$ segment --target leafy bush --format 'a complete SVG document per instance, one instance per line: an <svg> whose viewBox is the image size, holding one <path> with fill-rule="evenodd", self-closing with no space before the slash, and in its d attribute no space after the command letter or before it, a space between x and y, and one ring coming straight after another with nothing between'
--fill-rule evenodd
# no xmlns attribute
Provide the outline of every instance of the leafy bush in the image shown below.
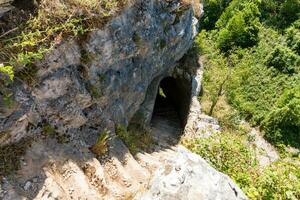
<svg viewBox="0 0 300 200"><path fill-rule="evenodd" d="M202 107L205 112L212 114L217 103L219 99L222 95L224 91L222 90L225 88L226 82L229 76L230 72L228 65L227 59L223 57L219 50L217 50L214 44L209 40L205 40L208 36L206 31L202 31L196 38L195 42L199 53L203 53L210 52L207 57L203 58L204 67L206 72L203 77L204 85L204 89L202 93L202 103L204 102L208 103Z"/></svg>
<svg viewBox="0 0 300 200"><path fill-rule="evenodd" d="M259 18L260 13L259 12L258 7L255 3L252 2L248 3L244 3L241 10L235 9L229 13L236 12L230 17L226 23L226 18L230 15L225 12L224 17L223 14L217 24L220 30L217 40L218 47L223 51L226 52L234 47L240 47L244 48L249 47L254 45L258 42L259 22ZM234 9L229 7L226 9ZM231 2L234 3L236 2Z"/></svg>
<svg viewBox="0 0 300 200"><path fill-rule="evenodd" d="M278 99L287 88L292 88L299 84L300 84L299 69L297 65L292 66L283 64L277 67L287 66L287 69L291 68L296 72L292 74L284 73L278 73L278 70L268 66L265 64L268 56L278 48L275 47L281 46L294 56L295 54L289 50L285 43L285 38L277 33L269 29L262 28L259 35L260 41L257 46L243 51L238 62L234 66L231 77L227 85L226 94L231 104L241 113L244 118L254 125L259 125L273 109ZM284 58L288 55L283 53L282 57L278 58ZM286 63L290 63L288 56L286 59ZM278 63L274 63L275 67ZM236 53L235 51L231 55Z"/></svg>
<svg viewBox="0 0 300 200"><path fill-rule="evenodd" d="M264 129L266 133L266 137L272 142L279 143L283 142L287 144L292 145L299 148L300 146L300 86L292 89L287 90L279 99L277 103L276 107L273 111L269 113L264 122Z"/></svg>
<svg viewBox="0 0 300 200"><path fill-rule="evenodd" d="M201 20L200 24L202 29L205 29L210 30L214 28L215 28L215 24L218 20L224 10L228 5L231 1L232 0L204 0L204 15L201 19Z"/></svg>
<svg viewBox="0 0 300 200"><path fill-rule="evenodd" d="M259 4L260 0L231 0L226 8L216 23L216 28L221 28L226 26L226 25L229 21L238 11L242 11L243 10L250 4L260 5Z"/></svg>
<svg viewBox="0 0 300 200"><path fill-rule="evenodd" d="M286 30L284 30L292 20L286 23L287 18L282 16L285 4L292 2L287 0L261 0L261 4L257 1L233 0L222 14L216 24L216 29L200 33L196 40L200 53L203 54L202 59L205 71L203 81L203 93L200 98L203 111L207 113L217 98L218 103L212 115L220 121L224 133L213 134L210 138L199 139L195 141L183 141L184 145L200 155L219 170L227 174L237 182L250 199L279 199L288 199L293 200L300 199L300 168L299 155L286 151L286 144L300 149L300 121L299 117L300 109L299 36L299 20ZM249 143L251 137L247 137L250 128L241 124L241 117L255 126L261 126L267 139L275 144L280 151L280 159L264 169L257 165L254 150L258 150ZM219 86L228 73L228 78L222 89L222 95L218 96ZM261 25L257 20L261 11ZM286 7L287 11L292 7Z"/></svg>
<svg viewBox="0 0 300 200"><path fill-rule="evenodd" d="M262 14L261 20L266 24L269 26L281 29L283 29L289 26L295 21L299 18L300 2L299 0L262 0L260 6L260 10Z"/></svg>
<svg viewBox="0 0 300 200"><path fill-rule="evenodd" d="M285 0L283 4L281 6L280 10L280 14L282 17L284 21L283 20L283 25L287 26L294 22L296 20L300 17L300 0Z"/></svg>
<svg viewBox="0 0 300 200"><path fill-rule="evenodd" d="M2 81L6 81L7 79L4 76L7 76L12 81L14 77L14 71L13 71L13 67L12 66L4 66L3 64L0 64L0 81L1 81L1 79L4 79ZM3 76L3 78L1 78ZM1 75L2 74L2 76Z"/></svg>
<svg viewBox="0 0 300 200"><path fill-rule="evenodd" d="M294 73L298 70L300 63L300 57L293 52L293 51L286 47L279 45L267 56L265 63L267 65L271 67L273 67L281 72L290 74Z"/></svg>
<svg viewBox="0 0 300 200"><path fill-rule="evenodd" d="M229 175L241 188L249 198L254 200L269 199L286 199L295 200L300 198L300 164L298 158L289 160L280 160L263 169L259 169L255 156L254 149L250 146L247 145L247 138L243 135L228 132L226 133L217 133L208 138L197 139L196 141L185 141L184 145L204 158L218 170Z"/></svg>
<svg viewBox="0 0 300 200"><path fill-rule="evenodd" d="M295 200L300 199L300 167L296 160L284 161L279 161L275 163L263 170L263 171L259 177L258 176L255 184L258 192L256 199L280 199Z"/></svg>
<svg viewBox="0 0 300 200"><path fill-rule="evenodd" d="M300 55L300 21L299 19L296 23L287 30L287 45L299 55Z"/></svg>
<svg viewBox="0 0 300 200"><path fill-rule="evenodd" d="M255 168L257 163L254 152L254 149L250 148L239 138L244 136L228 133L215 133L214 135L208 138L198 139L195 141L186 142L185 145L194 152L198 154L209 161L209 163L219 170L227 174L236 181L243 188L249 187L251 184L251 178L248 172Z"/></svg>

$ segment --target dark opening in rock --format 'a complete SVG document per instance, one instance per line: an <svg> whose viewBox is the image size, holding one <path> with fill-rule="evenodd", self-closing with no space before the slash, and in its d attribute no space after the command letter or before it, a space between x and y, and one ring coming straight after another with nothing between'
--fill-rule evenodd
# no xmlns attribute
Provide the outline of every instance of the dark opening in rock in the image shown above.
<svg viewBox="0 0 300 200"><path fill-rule="evenodd" d="M168 76L168 77L161 79L161 77L155 78L148 87L144 101L141 105L139 109L134 115L130 121L129 124L130 127L140 127L144 129L148 129L150 124L151 128L151 133L154 139L158 139L161 143L163 139L167 144L179 141L177 140L182 133L186 123L191 100L191 81L181 76L177 76L176 78Z"/></svg>
<svg viewBox="0 0 300 200"><path fill-rule="evenodd" d="M185 125L190 103L190 85L186 80L179 78L168 77L163 79L160 83L157 94L153 111L151 122L151 126L153 130L154 136L157 131L157 135L161 138L162 134L168 137L180 136L182 132Z"/></svg>
<svg viewBox="0 0 300 200"><path fill-rule="evenodd" d="M173 122L178 124L183 129L185 125L190 103L190 85L184 80L180 78L166 77L160 83L157 94L155 104L151 121L157 117L169 118Z"/></svg>

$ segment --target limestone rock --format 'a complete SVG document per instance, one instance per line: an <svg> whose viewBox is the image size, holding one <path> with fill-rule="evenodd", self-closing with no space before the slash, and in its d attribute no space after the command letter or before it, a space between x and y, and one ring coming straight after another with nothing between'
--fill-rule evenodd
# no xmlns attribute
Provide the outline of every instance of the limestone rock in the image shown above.
<svg viewBox="0 0 300 200"><path fill-rule="evenodd" d="M15 7L11 6L11 4L13 0L0 0L0 18L7 12L14 8Z"/></svg>
<svg viewBox="0 0 300 200"><path fill-rule="evenodd" d="M149 190L135 199L138 200L208 200L244 200L248 199L245 195L229 177L217 171L198 155L192 153L183 147L178 147L177 152L165 162L165 163L155 174L150 184Z"/></svg>
<svg viewBox="0 0 300 200"><path fill-rule="evenodd" d="M155 175L148 192L139 199L162 199L166 200L179 199L246 199L242 193L229 178L210 167L204 160L182 148L175 151L157 148L150 155L145 154L143 162L131 155L126 146L114 133L117 125L127 126L135 120L147 124L151 119L159 85L162 79L169 77L183 84L182 88L189 88L190 84L194 84L196 89L192 94L194 101L199 90L193 76L194 70L187 66L182 67L179 62L192 45L196 34L198 21L195 16L195 9L202 6L182 6L179 0L136 0L118 16L110 20L103 28L94 30L81 41L73 40L64 40L44 56L43 60L36 63L37 71L32 84L16 80L9 88L14 104L10 110L0 108L0 146L15 143L27 137L35 137L24 156L22 163L15 176L4 177L4 183L0 182L0 199L98 199L117 200L130 199L147 184L153 173L159 166L164 165ZM108 155L98 159L89 151L89 147L95 144L99 135L108 129L109 133ZM199 112L195 112L192 124L198 119ZM141 163L146 165L149 161L153 166L144 166ZM7 174L0 174L1 178ZM6 164L1 162L0 166ZM7 158L2 160L17 158Z"/></svg>
<svg viewBox="0 0 300 200"><path fill-rule="evenodd" d="M0 145L17 142L24 137L40 134L44 121L56 130L54 131L64 134L70 133L75 137L82 135L87 137L87 133L97 135L108 126L108 121L117 124L128 125L135 114L140 108L145 99L146 94L149 90L153 91L152 100L149 105L153 107L158 84L162 78L172 75L178 62L192 45L197 28L197 21L191 6L182 8L179 1L138 0L129 7L124 10L119 16L115 17L102 28L92 31L83 41L69 40L64 40L51 51L45 55L43 60L36 63L38 70L34 78L35 84L30 86L25 83L14 83L10 89L15 102L14 110L4 110L2 114L0 102ZM151 119L151 109L146 111L142 112L143 120ZM33 118L31 112L34 112L34 123L30 122ZM178 12L179 8L184 12Z"/></svg>

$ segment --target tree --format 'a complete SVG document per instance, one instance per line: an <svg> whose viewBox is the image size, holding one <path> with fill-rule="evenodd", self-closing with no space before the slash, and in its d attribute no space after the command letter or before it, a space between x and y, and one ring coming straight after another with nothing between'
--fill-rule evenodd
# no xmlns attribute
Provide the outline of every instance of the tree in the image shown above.
<svg viewBox="0 0 300 200"><path fill-rule="evenodd" d="M260 12L259 12L257 4L253 2L248 3L244 3L242 7L240 5L235 10L231 5L226 9L234 9L224 13L221 17L217 24L220 30L217 40L218 47L224 52L227 52L234 47L240 47L244 48L253 46L258 42L259 22L259 18ZM234 13L230 19L229 17L233 13ZM236 3L233 0L232 4ZM227 17L228 19L226 24Z"/></svg>
<svg viewBox="0 0 300 200"><path fill-rule="evenodd" d="M222 13L231 1L232 0L204 0L204 15L201 19L200 26L201 24L202 29L210 30L214 28L215 28L215 24L218 20Z"/></svg>

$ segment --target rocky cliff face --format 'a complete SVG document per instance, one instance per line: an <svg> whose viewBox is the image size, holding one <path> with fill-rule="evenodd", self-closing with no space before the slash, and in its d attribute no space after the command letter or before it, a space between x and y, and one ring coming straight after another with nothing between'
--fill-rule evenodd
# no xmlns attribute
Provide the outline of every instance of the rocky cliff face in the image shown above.
<svg viewBox="0 0 300 200"><path fill-rule="evenodd" d="M0 144L15 142L26 136L31 136L40 132L39 124L46 120L57 132L66 134L79 135L97 133L109 124L128 124L143 102L148 88L154 79L157 85L162 78L172 74L177 62L187 51L191 47L196 31L197 20L194 16L191 7L184 7L175 1L156 1L149 0L136 3L106 25L104 29L93 31L85 40L77 41L73 40L65 41L48 54L42 62L38 63L38 72L34 78L35 88L17 81L12 87L15 99L14 109L2 111L0 124L1 136Z"/></svg>
<svg viewBox="0 0 300 200"><path fill-rule="evenodd" d="M180 194L180 199L222 199L225 193L227 199L247 199L230 179L209 167L200 157L175 150L177 146L170 147L169 136L163 137L167 126L159 126L157 140L151 154L141 152L133 158L122 141L115 136L115 127L119 125L139 124L146 127L150 125L158 89L162 80L168 77L176 86L160 85L169 89L173 100L179 100L174 102L180 116L180 129L188 120L199 119L188 114L191 100L195 102L201 79L197 78L197 70L185 61L189 59L181 59L192 45L194 37L197 33L197 19L194 11L202 8L188 6L177 1L142 0L133 3L118 16L112 19L104 28L91 32L86 38L65 40L38 62L34 80L30 85L17 79L9 89L13 95L12 106L6 107L0 101L0 147L4 150L1 154L0 172L3 179L0 189L0 198L7 199L131 199L138 194L141 199L173 199ZM107 155L96 159L89 149L97 140L100 133L109 132L109 151ZM178 189L171 194L166 191L163 182L170 181L169 174L178 173ZM8 163L19 165L13 175L6 175ZM210 181L209 190L204 190L196 181L202 177L203 182ZM22 153L18 158L14 153L15 149ZM155 172L156 176L149 186L149 181ZM188 129L192 130L192 122L188 122ZM156 171L161 167L169 172ZM180 163L174 162L180 157ZM172 180L167 185L173 186ZM178 165L184 169L180 172ZM162 195L155 195L158 191Z"/></svg>

